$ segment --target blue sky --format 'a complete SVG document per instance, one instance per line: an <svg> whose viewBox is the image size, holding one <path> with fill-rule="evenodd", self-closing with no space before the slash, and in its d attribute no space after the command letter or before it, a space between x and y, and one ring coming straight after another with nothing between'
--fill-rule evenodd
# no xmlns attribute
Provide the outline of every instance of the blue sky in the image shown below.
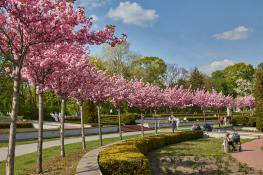
<svg viewBox="0 0 263 175"><path fill-rule="evenodd" d="M145 56L157 56L162 58L168 63L174 63L191 70L195 66L208 73L215 70L237 62L244 62L256 65L263 61L263 0L169 0L140 0L130 1L108 0L77 0L76 5L81 5L85 7L87 16L93 15L95 20L95 28L100 28L107 24L116 24L117 34L124 33L128 35L128 39L131 45L131 49ZM91 54L94 55L100 52L101 47L91 47Z"/></svg>

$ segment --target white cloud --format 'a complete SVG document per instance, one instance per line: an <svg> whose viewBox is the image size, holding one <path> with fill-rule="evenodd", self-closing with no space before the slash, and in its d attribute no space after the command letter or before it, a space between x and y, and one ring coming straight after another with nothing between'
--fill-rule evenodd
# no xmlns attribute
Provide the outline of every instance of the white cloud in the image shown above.
<svg viewBox="0 0 263 175"><path fill-rule="evenodd" d="M135 2L132 3L128 1L126 2L120 2L119 6L118 6L114 9L115 8L111 8L106 16L112 19L117 21L121 21L126 24L141 26L146 26L150 25L159 17L155 10L153 9L143 9L143 7L139 4Z"/></svg>
<svg viewBox="0 0 263 175"><path fill-rule="evenodd" d="M232 30L221 33L219 33L212 36L214 37L218 40L242 40L247 38L249 34L252 30L244 26L241 26L237 27Z"/></svg>
<svg viewBox="0 0 263 175"><path fill-rule="evenodd" d="M100 7L108 3L109 2L111 1L109 0L77 0L77 2L76 2L78 6L82 6L86 8L91 9L96 7Z"/></svg>
<svg viewBox="0 0 263 175"><path fill-rule="evenodd" d="M99 17L97 15L93 14L89 16L91 17L93 22L98 22L99 21Z"/></svg>
<svg viewBox="0 0 263 175"><path fill-rule="evenodd" d="M207 65L205 65L201 67L200 68L201 71L207 73L207 74L211 74L214 71L223 69L228 66L235 64L235 61L227 59L222 59L224 60L220 60L214 61L211 63Z"/></svg>

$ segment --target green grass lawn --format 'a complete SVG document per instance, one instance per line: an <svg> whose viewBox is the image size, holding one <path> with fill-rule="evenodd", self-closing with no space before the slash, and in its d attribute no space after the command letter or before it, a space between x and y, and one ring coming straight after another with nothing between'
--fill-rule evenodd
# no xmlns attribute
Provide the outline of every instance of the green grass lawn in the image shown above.
<svg viewBox="0 0 263 175"><path fill-rule="evenodd" d="M192 141L188 141L165 147L161 149L158 153L159 154L175 154L181 156L192 156L199 155L197 156L216 155L223 155L222 146L221 146L223 141L222 139L204 138L205 139L200 139Z"/></svg>
<svg viewBox="0 0 263 175"><path fill-rule="evenodd" d="M21 145L26 144L37 143L37 139L32 139L28 140L20 140L16 141L16 145ZM45 137L44 142L48 141L59 140L59 138L46 138ZM8 142L1 142L0 144L0 148L2 147L6 147L8 146ZM80 137L81 136L77 136L73 137L65 137L65 139L76 138Z"/></svg>
<svg viewBox="0 0 263 175"><path fill-rule="evenodd" d="M184 174L207 175L216 175L238 174L243 175L248 174L259 175L260 173L244 164L238 162L232 158L230 154L223 152L222 144L223 140L222 138L203 138L197 140L187 141L172 145L164 147L149 154L148 156L154 174L158 175L161 174L176 174L180 175ZM241 141L242 143L247 142L254 139L242 139Z"/></svg>
<svg viewBox="0 0 263 175"><path fill-rule="evenodd" d="M60 151L60 147L58 146L46 149L43 150L43 161L45 173L43 174L74 174L78 161L85 152L81 151L81 143L73 143L75 144L71 144L65 145L66 157L67 158L60 158L59 155ZM32 153L21 156L16 157L15 164L15 174L18 175L28 175L33 173L36 161L37 153L35 152L36 153ZM99 146L99 144L98 140L94 141L87 142L87 147L89 150ZM107 139L103 139L103 144L107 144L115 142L119 140L119 138L109 138ZM5 161L1 161L3 162L0 162L0 174L4 174L5 168ZM141 135L135 135L133 136L124 136L123 139L127 139L137 137Z"/></svg>
<svg viewBox="0 0 263 175"><path fill-rule="evenodd" d="M225 154L223 151L222 147L223 139L221 138L203 138L198 140L182 142L177 144L165 147L159 150L158 154L175 154L181 156L221 156ZM241 142L244 143L252 140L254 139L242 139Z"/></svg>

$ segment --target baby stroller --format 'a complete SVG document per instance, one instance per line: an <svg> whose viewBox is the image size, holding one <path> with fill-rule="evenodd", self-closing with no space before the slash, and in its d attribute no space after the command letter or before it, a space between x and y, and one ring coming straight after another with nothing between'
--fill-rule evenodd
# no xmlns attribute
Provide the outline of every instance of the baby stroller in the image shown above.
<svg viewBox="0 0 263 175"><path fill-rule="evenodd" d="M242 150L240 138L240 136L236 130L232 135L232 139L233 143L239 152L243 151Z"/></svg>
<svg viewBox="0 0 263 175"><path fill-rule="evenodd" d="M208 132L212 132L212 128L213 129L211 125L209 123L205 123L203 126L203 130Z"/></svg>

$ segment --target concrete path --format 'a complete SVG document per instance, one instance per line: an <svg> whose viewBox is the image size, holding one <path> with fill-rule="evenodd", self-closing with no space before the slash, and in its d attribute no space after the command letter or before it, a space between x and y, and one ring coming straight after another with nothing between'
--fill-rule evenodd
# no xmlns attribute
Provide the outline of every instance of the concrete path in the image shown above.
<svg viewBox="0 0 263 175"><path fill-rule="evenodd" d="M37 143L31 143L33 144L17 145L16 148L15 156L19 156L35 152L37 151ZM44 149L60 145L60 141L59 139L57 140L45 142L43 144L43 149ZM2 147L4 148L0 148L0 161L6 160L7 152L8 148L6 147ZM68 144L81 142L81 137L76 138L66 139L65 140L65 144ZM111 134L107 134L103 135L103 138L114 138L119 137L119 135L118 133L115 133ZM91 141L98 140L98 135L93 135L95 136L88 136L86 137L86 141ZM137 132L133 132L123 133L123 136L128 136L141 134L141 132L139 131ZM172 130L170 129L161 129L160 133L161 132L169 132ZM153 130L151 131L145 131L145 133L152 133L155 131Z"/></svg>
<svg viewBox="0 0 263 175"><path fill-rule="evenodd" d="M90 151L83 156L79 162L76 170L76 174L74 175L100 175L102 174L100 170L100 168L98 162L98 157L99 153L109 146L113 145L114 144L122 142L120 141L118 142L117 142L100 147L97 148Z"/></svg>
<svg viewBox="0 0 263 175"><path fill-rule="evenodd" d="M263 171L263 150L260 148L263 147L263 138L242 144L242 152L231 153L233 154L230 154L240 162L248 164L249 166L258 170L259 170Z"/></svg>
<svg viewBox="0 0 263 175"><path fill-rule="evenodd" d="M254 139L263 138L263 133L246 132L237 132L239 133L241 138L246 139ZM210 137L219 138L220 138L224 137L226 132L206 132L204 133ZM234 132L232 131L226 131L231 134Z"/></svg>

